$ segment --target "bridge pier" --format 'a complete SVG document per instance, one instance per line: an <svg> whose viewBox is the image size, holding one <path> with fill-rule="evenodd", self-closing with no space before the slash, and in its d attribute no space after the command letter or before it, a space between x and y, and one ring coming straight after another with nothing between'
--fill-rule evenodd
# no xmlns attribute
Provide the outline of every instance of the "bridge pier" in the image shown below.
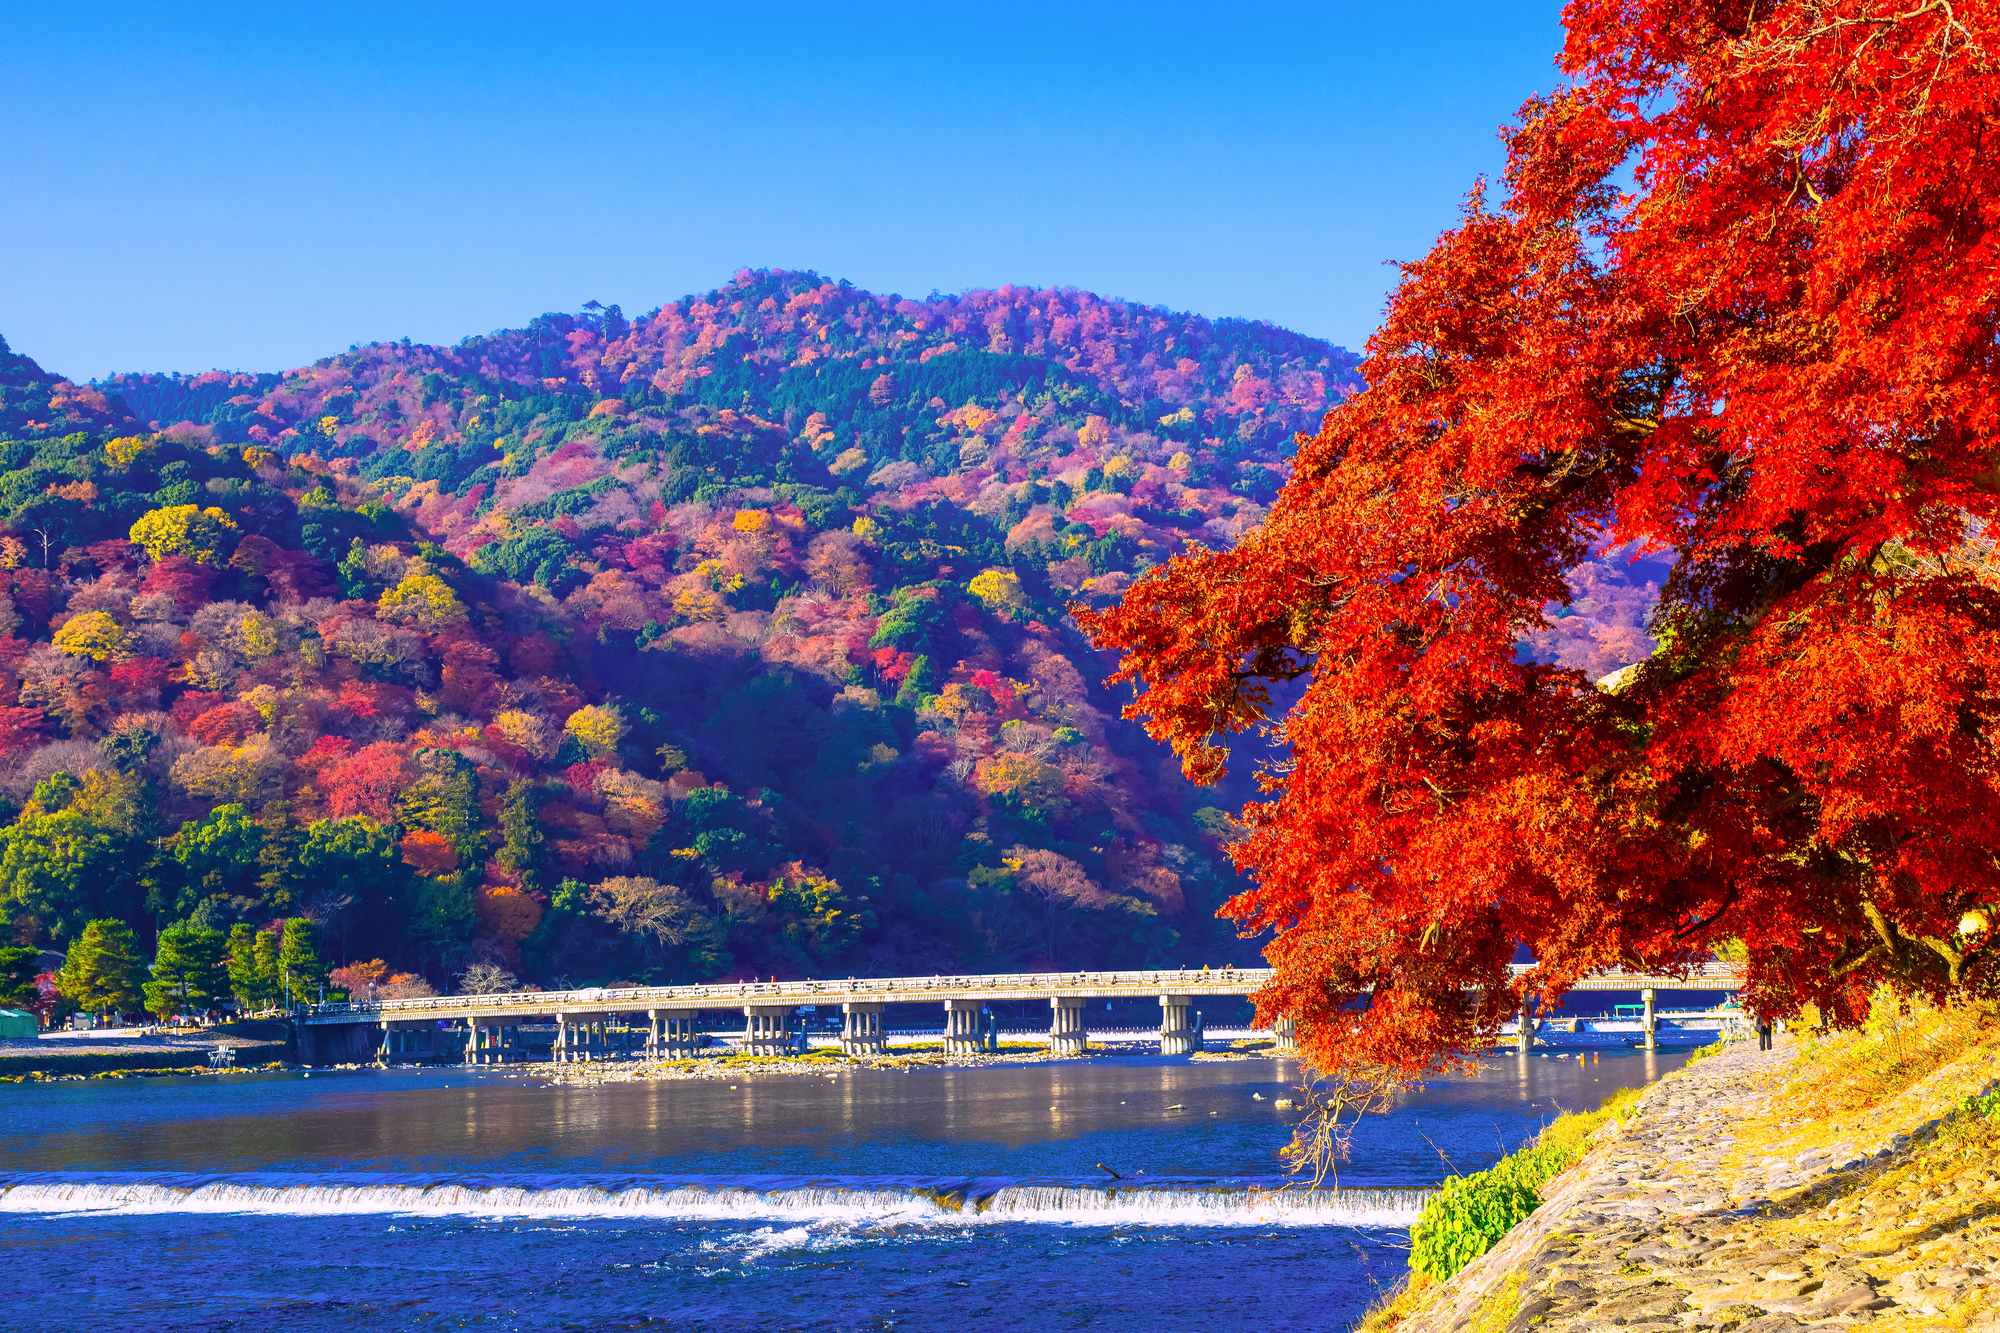
<svg viewBox="0 0 2000 1333"><path fill-rule="evenodd" d="M376 1057L378 1063L384 1064L428 1061L434 1054L433 1036L434 1024L424 1020L399 1022L384 1019L381 1023L382 1034Z"/></svg>
<svg viewBox="0 0 2000 1333"><path fill-rule="evenodd" d="M1657 1049L1655 994L1653 989L1647 988L1641 992L1644 1008L1642 1025L1643 1037L1642 1046L1647 1050Z"/></svg>
<svg viewBox="0 0 2000 1333"><path fill-rule="evenodd" d="M1288 1016L1283 1016L1274 1021L1272 1029L1273 1033L1275 1050L1280 1053L1291 1053L1296 1051L1297 1047L1295 1020Z"/></svg>
<svg viewBox="0 0 2000 1333"><path fill-rule="evenodd" d="M695 1027L698 1011L691 1009L648 1009L650 1032L648 1044L649 1054L657 1057L663 1054L669 1056L694 1053L697 1045Z"/></svg>
<svg viewBox="0 0 2000 1333"><path fill-rule="evenodd" d="M886 1047L886 1036L883 1026L884 1003L847 1001L842 1003L843 1023L841 1046L845 1055L880 1054Z"/></svg>
<svg viewBox="0 0 2000 1333"><path fill-rule="evenodd" d="M466 1032L465 1063L475 1065L502 1064L510 1061L515 1047L515 1023L503 1020L491 1023L482 1023L476 1018L469 1020Z"/></svg>
<svg viewBox="0 0 2000 1333"><path fill-rule="evenodd" d="M559 1064L582 1061L586 1056L583 1035L578 1024L566 1013L558 1012L555 1016L557 1033L551 1054L552 1061Z"/></svg>
<svg viewBox="0 0 2000 1333"><path fill-rule="evenodd" d="M1051 999L1052 1017L1050 1049L1058 1053L1080 1053L1088 1049L1088 1038L1081 1018L1086 999L1080 997L1058 996Z"/></svg>
<svg viewBox="0 0 2000 1333"><path fill-rule="evenodd" d="M1183 994L1162 994L1158 998L1161 1009L1161 1023L1159 1033L1160 1051L1162 1055L1189 1055L1201 1049L1200 1036L1190 1024L1191 996Z"/></svg>
<svg viewBox="0 0 2000 1333"><path fill-rule="evenodd" d="M945 1052L950 1055L961 1055L979 1053L986 1043L980 1028L982 1001L947 998L944 1003L946 1013Z"/></svg>
<svg viewBox="0 0 2000 1333"><path fill-rule="evenodd" d="M1535 1033L1535 1022L1532 1012L1532 998L1524 994L1521 999L1518 1017L1517 1042L1519 1051L1526 1054L1536 1044Z"/></svg>
<svg viewBox="0 0 2000 1333"><path fill-rule="evenodd" d="M789 1048L791 1005L769 1006L745 1005L744 1010L746 1018L744 1049L752 1054L774 1056L785 1054Z"/></svg>

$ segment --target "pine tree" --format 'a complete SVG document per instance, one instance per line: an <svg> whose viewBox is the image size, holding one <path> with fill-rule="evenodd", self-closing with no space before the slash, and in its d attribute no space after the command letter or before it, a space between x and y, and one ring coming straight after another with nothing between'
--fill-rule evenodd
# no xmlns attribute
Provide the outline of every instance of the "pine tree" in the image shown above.
<svg viewBox="0 0 2000 1333"><path fill-rule="evenodd" d="M227 967L231 991L240 1009L246 1012L261 1008L264 988L259 978L257 948L258 933L251 925L240 923L233 926L229 933L227 949Z"/></svg>
<svg viewBox="0 0 2000 1333"><path fill-rule="evenodd" d="M254 974L256 1004L259 1009L274 1006L282 1000L283 994L280 933L272 929L257 932L254 943L255 970Z"/></svg>
<svg viewBox="0 0 2000 1333"><path fill-rule="evenodd" d="M295 1005L317 999L318 988L326 981L327 970L320 956L317 943L318 927L310 920L303 917L288 919L284 925L279 957L281 984L289 990L291 1003Z"/></svg>
<svg viewBox="0 0 2000 1333"><path fill-rule="evenodd" d="M90 922L72 942L56 978L59 992L82 1009L98 1013L115 1012L138 1008L141 999L139 984L142 966L132 927L117 919L102 919Z"/></svg>
<svg viewBox="0 0 2000 1333"><path fill-rule="evenodd" d="M203 1009L227 990L229 976L223 959L224 937L221 932L180 922L160 933L152 977L143 987L147 1009L162 1018Z"/></svg>
<svg viewBox="0 0 2000 1333"><path fill-rule="evenodd" d="M299 830L293 821L291 803L279 800L265 803L256 820L263 834L257 858L259 896L269 910L281 912L293 907L297 853L301 838Z"/></svg>
<svg viewBox="0 0 2000 1333"><path fill-rule="evenodd" d="M502 867L520 876L524 887L530 889L537 887L543 835L538 824L534 784L524 780L511 781L503 798L500 815L503 846L496 859Z"/></svg>

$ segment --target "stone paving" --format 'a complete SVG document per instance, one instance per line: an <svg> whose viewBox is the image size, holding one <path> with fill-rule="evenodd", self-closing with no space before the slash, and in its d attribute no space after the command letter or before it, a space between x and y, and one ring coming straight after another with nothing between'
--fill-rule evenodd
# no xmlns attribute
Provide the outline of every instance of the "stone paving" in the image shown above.
<svg viewBox="0 0 2000 1333"><path fill-rule="evenodd" d="M1551 1183L1539 1210L1397 1326L1397 1333L1648 1333L1654 1330L1715 1330L1719 1333L1786 1333L1802 1327L1872 1323L1887 1328L2000 1331L2000 1164L1990 1150L2000 1133L1990 1134L1971 1152L1944 1153L1931 1132L1963 1097L1994 1087L2000 1063L1987 1054L1949 1064L1874 1111L1862 1142L1811 1143L1811 1108L1795 1124L1808 1147L1795 1155L1749 1155L1739 1149L1739 1128L1787 1110L1775 1095L1791 1064L1789 1041L1767 1054L1745 1046L1692 1064L1645 1091L1631 1120L1605 1125L1583 1161Z"/></svg>

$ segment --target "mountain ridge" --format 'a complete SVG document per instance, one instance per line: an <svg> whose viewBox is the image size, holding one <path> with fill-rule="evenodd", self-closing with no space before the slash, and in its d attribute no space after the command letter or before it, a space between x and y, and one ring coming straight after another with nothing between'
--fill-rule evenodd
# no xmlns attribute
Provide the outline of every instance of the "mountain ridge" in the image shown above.
<svg viewBox="0 0 2000 1333"><path fill-rule="evenodd" d="M0 641L0 791L20 805L0 834L0 888L20 942L64 947L90 919L259 930L303 916L344 983L419 992L497 971L540 983L1219 961L1242 949L1212 914L1236 884L1221 850L1246 789L1203 794L1115 711L1101 660L1065 621L1072 600L1101 603L1190 541L1225 544L1256 522L1285 477L1293 437L1356 383L1351 353L1265 324L1205 319L1076 292L1010 288L909 302L806 274L744 270L726 286L628 320L615 306L547 316L449 347L377 343L281 373L119 376L77 387L10 353L0 378L0 539L11 633Z"/></svg>

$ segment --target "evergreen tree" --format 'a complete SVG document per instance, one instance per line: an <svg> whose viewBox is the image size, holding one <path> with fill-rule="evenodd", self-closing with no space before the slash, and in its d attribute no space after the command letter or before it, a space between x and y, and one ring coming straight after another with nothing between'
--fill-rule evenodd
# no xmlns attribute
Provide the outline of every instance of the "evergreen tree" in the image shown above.
<svg viewBox="0 0 2000 1333"><path fill-rule="evenodd" d="M254 976L256 1003L258 1008L272 1007L281 1002L283 995L280 933L271 929L256 933L254 944L255 969Z"/></svg>
<svg viewBox="0 0 2000 1333"><path fill-rule="evenodd" d="M257 859L259 896L266 907L277 912L289 910L294 904L294 889L301 834L293 820L291 804L285 800L267 802L261 809L257 821L262 833Z"/></svg>
<svg viewBox="0 0 2000 1333"><path fill-rule="evenodd" d="M326 981L327 971L318 951L318 928L310 919L300 917L285 921L279 956L281 984L289 989L291 1003L295 1005L317 1000L319 987Z"/></svg>
<svg viewBox="0 0 2000 1333"><path fill-rule="evenodd" d="M98 1013L123 1011L139 1007L142 965L132 927L118 919L102 919L89 922L70 945L63 965L55 977L59 992L81 1009Z"/></svg>
<svg viewBox="0 0 2000 1333"><path fill-rule="evenodd" d="M161 933L152 970L154 978L143 985L146 1008L161 1019L203 1009L226 991L229 979L223 958L224 937L220 931L202 928L184 922L171 926Z"/></svg>
<svg viewBox="0 0 2000 1333"><path fill-rule="evenodd" d="M32 947L14 946L0 949L0 1006L18 1009L26 1007L37 998L39 993L35 980L39 970L38 951Z"/></svg>
<svg viewBox="0 0 2000 1333"><path fill-rule="evenodd" d="M258 943L261 934L248 924L238 923L230 928L227 947L227 968L231 990L240 1009L247 1012L262 1008L268 1003L267 988L259 968Z"/></svg>
<svg viewBox="0 0 2000 1333"><path fill-rule="evenodd" d="M515 780L509 784L501 804L500 818L503 846L496 858L502 867L520 876L525 888L537 888L544 836L537 822L537 802L534 784L524 780Z"/></svg>

